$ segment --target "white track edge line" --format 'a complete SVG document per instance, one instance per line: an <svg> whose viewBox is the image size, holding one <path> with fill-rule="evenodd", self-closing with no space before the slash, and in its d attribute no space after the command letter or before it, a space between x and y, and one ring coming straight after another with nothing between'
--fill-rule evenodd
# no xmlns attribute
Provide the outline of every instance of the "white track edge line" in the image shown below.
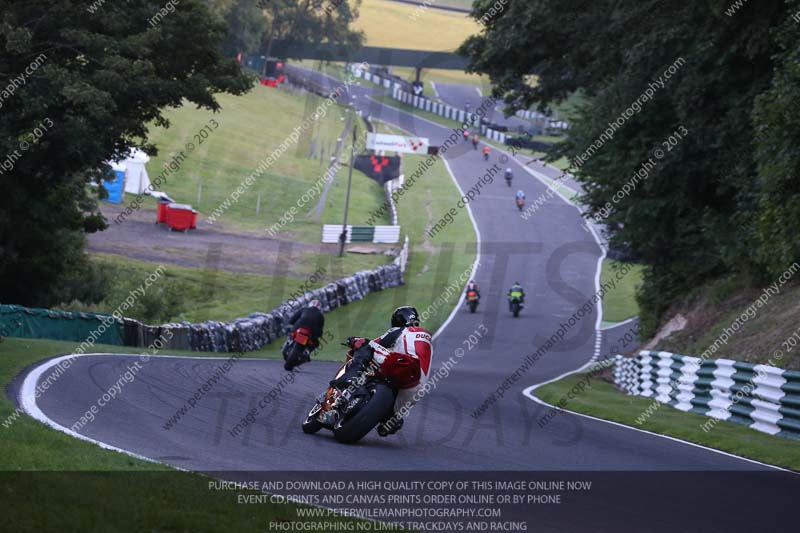
<svg viewBox="0 0 800 533"><path fill-rule="evenodd" d="M104 449L115 451L137 459L170 467L180 471L188 472L188 470L169 464L111 445L76 432L71 429L61 425L48 417L38 406L36 400L36 386L39 379L44 372L66 360L81 357L110 354L74 354L53 358L35 367L26 375L20 388L19 397L20 405L23 411L33 418L56 430L78 439L92 443ZM114 354L118 355L129 355L127 354Z"/></svg>
<svg viewBox="0 0 800 533"><path fill-rule="evenodd" d="M620 322L611 324L605 327L600 328L603 331L608 331L608 330L617 328L634 321L638 319L640 317L636 316L635 316Z"/></svg>

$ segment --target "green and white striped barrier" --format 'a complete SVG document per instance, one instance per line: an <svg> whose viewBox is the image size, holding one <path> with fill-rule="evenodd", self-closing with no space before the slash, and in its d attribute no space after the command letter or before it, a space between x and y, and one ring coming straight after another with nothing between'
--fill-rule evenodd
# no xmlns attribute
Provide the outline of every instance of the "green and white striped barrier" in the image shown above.
<svg viewBox="0 0 800 533"><path fill-rule="evenodd" d="M356 77L361 78L386 88L391 88L394 86L399 86L398 83L386 78L374 74L367 70L360 68L361 64L354 64L349 67L352 74Z"/></svg>
<svg viewBox="0 0 800 533"><path fill-rule="evenodd" d="M683 411L690 411L716 419L737 423L768 434L796 439L800 439L800 372L766 365L757 365L725 359L704 359L671 353L645 350L631 359L619 355L615 358L614 383L629 394L648 397ZM708 432L716 422L710 421L702 426Z"/></svg>
<svg viewBox="0 0 800 533"><path fill-rule="evenodd" d="M364 242L369 243L385 243L394 244L400 242L400 234L401 226L395 225L361 226L347 225L347 238L346 243ZM322 239L322 243L338 243L342 232L342 224L323 224Z"/></svg>
<svg viewBox="0 0 800 533"><path fill-rule="evenodd" d="M449 105L433 101L425 97L414 95L395 86L392 91L391 95L393 99L400 102L417 108L458 122L461 124L476 124L480 121L477 114L453 107ZM506 133L499 132L482 125L479 128L482 135L485 137L503 144L505 143Z"/></svg>

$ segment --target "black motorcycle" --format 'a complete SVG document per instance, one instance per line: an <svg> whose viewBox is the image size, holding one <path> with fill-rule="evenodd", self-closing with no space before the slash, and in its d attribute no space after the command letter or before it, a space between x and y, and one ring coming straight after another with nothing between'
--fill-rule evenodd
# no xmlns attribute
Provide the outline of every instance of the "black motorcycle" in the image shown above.
<svg viewBox="0 0 800 533"><path fill-rule="evenodd" d="M289 332L286 340L282 348L282 354L285 360L284 369L289 372L296 367L306 362L310 361L310 354L316 347L311 331L304 327L301 327Z"/></svg>

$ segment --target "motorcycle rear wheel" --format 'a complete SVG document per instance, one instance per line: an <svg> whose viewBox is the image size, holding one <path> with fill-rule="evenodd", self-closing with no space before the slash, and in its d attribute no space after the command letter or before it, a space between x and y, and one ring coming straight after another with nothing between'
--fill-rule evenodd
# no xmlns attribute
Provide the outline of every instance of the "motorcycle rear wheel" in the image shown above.
<svg viewBox="0 0 800 533"><path fill-rule="evenodd" d="M354 444L366 435L392 411L395 400L393 390L383 383L377 383L370 397L356 413L336 423L333 429L334 436L337 441L346 444Z"/></svg>

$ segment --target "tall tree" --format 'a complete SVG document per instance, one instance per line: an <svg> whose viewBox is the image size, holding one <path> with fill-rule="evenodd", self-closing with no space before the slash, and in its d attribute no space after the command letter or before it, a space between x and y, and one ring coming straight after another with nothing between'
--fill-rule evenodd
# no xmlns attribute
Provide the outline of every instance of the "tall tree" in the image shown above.
<svg viewBox="0 0 800 533"><path fill-rule="evenodd" d="M0 301L36 305L51 305L62 279L80 268L84 259L84 234L104 229L105 222L97 210L95 194L88 191L104 161L122 158L136 144L155 154L155 147L147 143L148 125L169 126L161 111L187 101L214 111L220 107L214 96L217 92L244 93L252 84L234 61L222 58L217 51L227 31L223 21L211 14L204 0L165 2L161 0L102 1L70 0L0 0L0 152L5 158L0 179Z"/></svg>
<svg viewBox="0 0 800 533"><path fill-rule="evenodd" d="M575 164L571 170L584 185L589 215L608 223L613 243L626 245L637 259L647 264L645 283L640 293L645 329L654 327L661 311L675 298L703 281L734 272L758 282L765 267L754 255L760 239L755 222L759 182L754 164L752 114L755 99L768 88L773 71L776 44L774 31L788 16L784 0L766 0L744 3L732 11L730 0L678 3L655 0L619 0L611 3L586 0L539 0L528 2L507 2L498 13L492 0L477 0L472 15L485 23L483 32L465 41L460 50L471 58L471 70L487 73L497 87L495 95L518 107L545 106L560 102L579 89L587 98L574 115L569 137L552 155L565 155ZM644 163L653 158L655 165L623 195L618 194ZM603 133L616 121L611 138Z"/></svg>
<svg viewBox="0 0 800 533"><path fill-rule="evenodd" d="M267 30L264 35L262 49L264 54L269 57L272 53L273 42L280 41L292 47L303 45L333 44L354 50L364 44L364 33L350 29L351 23L357 18L361 0L346 1L338 0L260 0L264 15L267 20Z"/></svg>
<svg viewBox="0 0 800 533"><path fill-rule="evenodd" d="M800 137L800 34L800 0L787 1L791 15L777 31L779 48L775 58L777 63L770 89L758 98L754 115L755 127L756 162L761 185L753 193L759 195L758 226L760 241L759 256L767 266L771 276L776 277L792 263L800 258L800 238L797 233L800 222Z"/></svg>
<svg viewBox="0 0 800 533"><path fill-rule="evenodd" d="M240 53L247 53L257 51L267 27L267 22L261 10L266 0L208 0L211 11L227 22L228 31L221 47L222 54L230 58L236 56Z"/></svg>

